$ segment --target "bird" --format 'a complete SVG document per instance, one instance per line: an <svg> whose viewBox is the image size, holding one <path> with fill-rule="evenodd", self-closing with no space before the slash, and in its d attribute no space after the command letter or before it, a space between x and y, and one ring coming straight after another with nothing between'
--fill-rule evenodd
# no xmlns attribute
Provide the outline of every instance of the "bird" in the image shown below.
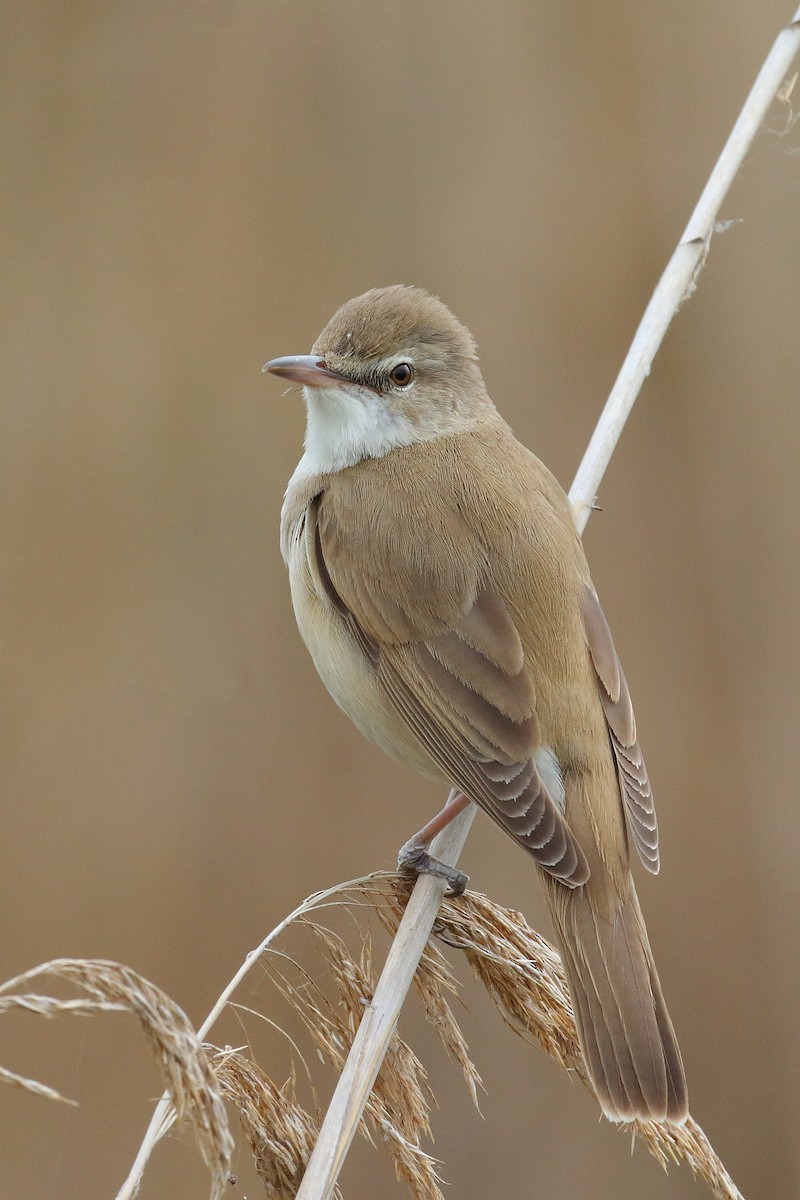
<svg viewBox="0 0 800 1200"><path fill-rule="evenodd" d="M652 793L637 735L629 689L591 577L569 499L548 468L518 441L488 395L471 333L438 298L418 287L395 285L373 289L341 305L307 354L272 359L263 369L302 388L307 412L304 452L288 484L281 514L281 546L299 631L328 692L364 735L396 760L451 788L449 804L405 848L422 861L434 831L472 800L530 855L543 885L565 970L583 1058L601 1109L611 1121L652 1120L680 1125L688 1115L685 1071L658 977L631 872L633 852L652 874L659 870L658 832ZM449 869L456 888L467 879Z"/></svg>

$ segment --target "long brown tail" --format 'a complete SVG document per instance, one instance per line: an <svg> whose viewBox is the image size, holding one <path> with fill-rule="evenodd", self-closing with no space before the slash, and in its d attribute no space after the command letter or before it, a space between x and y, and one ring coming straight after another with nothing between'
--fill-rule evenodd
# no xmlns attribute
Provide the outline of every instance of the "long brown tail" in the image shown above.
<svg viewBox="0 0 800 1200"><path fill-rule="evenodd" d="M686 1082L680 1052L663 996L633 882L629 875L623 894L612 883L601 860L592 861L592 876L585 886L571 890L549 879L545 881L574 1007L578 1031L588 1072L606 1117L617 1122L638 1118L681 1123L688 1114Z"/></svg>

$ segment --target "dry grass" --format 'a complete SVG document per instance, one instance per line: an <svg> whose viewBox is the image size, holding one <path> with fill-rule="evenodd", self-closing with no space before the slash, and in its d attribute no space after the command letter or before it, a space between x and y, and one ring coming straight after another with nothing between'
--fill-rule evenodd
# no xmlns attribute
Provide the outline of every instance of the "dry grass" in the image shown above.
<svg viewBox="0 0 800 1200"><path fill-rule="evenodd" d="M238 1051L202 1045L184 1013L163 992L128 968L104 961L55 960L0 987L0 1012L20 1008L42 1016L119 1011L135 1013L158 1063L178 1117L190 1125L212 1178L211 1195L218 1198L230 1176L233 1145L223 1099L236 1108L268 1200L293 1200L317 1137L319 1121L298 1103L294 1073L279 1087L251 1058ZM323 903L310 919L308 907L281 931L282 942L290 931L301 947L292 953L271 946L261 959L267 978L303 1023L313 1049L340 1073L376 983L368 921L374 914L392 936L402 916L410 889L407 879L382 874L344 887L333 907L353 917L359 950L354 954L341 935L319 920ZM514 1033L546 1050L568 1073L592 1090L581 1059L567 988L558 954L519 914L470 891L462 897L443 900L434 933L439 943L463 955ZM430 1135L431 1094L424 1067L409 1045L396 1032L370 1097L359 1131L371 1141L386 1145L396 1173L416 1200L443 1200L436 1162L422 1147ZM480 1080L450 1003L459 990L450 964L439 945L428 943L414 983L426 1015L461 1072L475 1104ZM718 1200L741 1200L741 1196L699 1126L691 1118L682 1128L637 1121L621 1126L642 1141L663 1166L685 1161ZM76 999L61 999L13 990L46 973L68 982L85 993ZM54 1099L65 1099L47 1086L1 1070L0 1079Z"/></svg>
<svg viewBox="0 0 800 1200"><path fill-rule="evenodd" d="M180 1007L161 990L130 968L105 960L56 959L37 967L0 986L0 1012L22 1009L48 1017L64 1014L89 1014L99 1012L129 1012L139 1020L147 1044L157 1063L164 1085L170 1092L176 1117L185 1121L193 1131L198 1148L211 1176L211 1196L220 1197L230 1177L234 1145L218 1078L190 1022ZM55 977L80 989L86 996L68 1000L11 991L44 975ZM42 1084L6 1071L3 1077L6 1081L42 1095L65 1099Z"/></svg>
<svg viewBox="0 0 800 1200"><path fill-rule="evenodd" d="M574 1072L587 1084L566 982L559 955L544 938L529 927L520 913L502 907L479 893L468 892L462 897L443 900L434 929L435 936L447 946L460 950L512 1029L537 1044L569 1071ZM391 932L401 917L409 892L408 883L402 879L387 896L387 907L382 914ZM447 962L439 952L435 959L438 971L452 986L453 976Z"/></svg>
<svg viewBox="0 0 800 1200"><path fill-rule="evenodd" d="M224 1095L237 1109L242 1127L249 1141L256 1169L264 1185L266 1196L271 1200L292 1200L296 1193L318 1133L318 1125L296 1101L294 1073L281 1087L274 1084L255 1062L228 1047L216 1052L212 1061ZM337 1188L334 1200L342 1200Z"/></svg>
<svg viewBox="0 0 800 1200"><path fill-rule="evenodd" d="M311 935L326 965L327 983L332 983L333 999L297 962L282 955L269 954L264 964L274 984L301 1017L317 1052L340 1073L366 1007L370 1002L375 984L370 938L363 938L358 959L351 955L343 939L321 924L304 919L298 923ZM416 1200L442 1200L433 1158L421 1150L422 1139L431 1136L429 1117L432 1098L423 1065L408 1044L395 1034L367 1104L367 1123L361 1121L360 1132L372 1141L383 1140L392 1159L397 1177L406 1183Z"/></svg>

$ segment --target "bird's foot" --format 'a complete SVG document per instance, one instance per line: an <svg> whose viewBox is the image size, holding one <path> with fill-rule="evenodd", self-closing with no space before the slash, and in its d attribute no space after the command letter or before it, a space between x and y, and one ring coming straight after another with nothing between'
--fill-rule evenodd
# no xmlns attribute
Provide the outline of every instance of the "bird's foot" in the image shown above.
<svg viewBox="0 0 800 1200"><path fill-rule="evenodd" d="M452 897L462 895L469 881L469 876L462 871L430 855L425 847L412 838L400 849L397 860L400 871L405 874L429 874L445 880L448 886L446 894Z"/></svg>

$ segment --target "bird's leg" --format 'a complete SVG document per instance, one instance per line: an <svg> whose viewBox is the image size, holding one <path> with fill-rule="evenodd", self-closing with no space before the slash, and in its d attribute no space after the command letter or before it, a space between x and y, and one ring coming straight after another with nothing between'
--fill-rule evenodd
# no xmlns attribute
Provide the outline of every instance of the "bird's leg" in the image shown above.
<svg viewBox="0 0 800 1200"><path fill-rule="evenodd" d="M453 789L443 809L410 839L403 845L398 854L398 867L402 872L431 874L447 880L450 895L459 895L463 893L469 880L468 875L430 855L427 850L435 836L439 833L472 801L457 789Z"/></svg>

